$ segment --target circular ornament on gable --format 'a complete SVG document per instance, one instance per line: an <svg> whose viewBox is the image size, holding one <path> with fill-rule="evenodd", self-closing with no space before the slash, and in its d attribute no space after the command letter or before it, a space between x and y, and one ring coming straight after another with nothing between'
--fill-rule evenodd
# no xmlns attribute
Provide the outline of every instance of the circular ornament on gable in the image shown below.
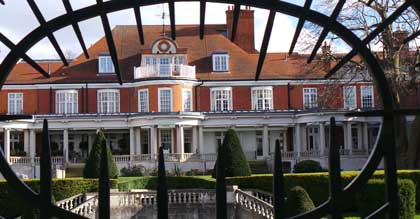
<svg viewBox="0 0 420 219"><path fill-rule="evenodd" d="M165 53L167 53L169 51L170 47L171 47L169 42L166 40L161 40L158 44L158 48L160 52Z"/></svg>

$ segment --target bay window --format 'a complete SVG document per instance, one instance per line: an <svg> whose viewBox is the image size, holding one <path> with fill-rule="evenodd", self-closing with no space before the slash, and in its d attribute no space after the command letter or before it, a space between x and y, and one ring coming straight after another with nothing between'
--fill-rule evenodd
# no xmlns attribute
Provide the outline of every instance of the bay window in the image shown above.
<svg viewBox="0 0 420 219"><path fill-rule="evenodd" d="M148 112L149 110L149 106L148 101L149 103L148 96L148 89L142 89L138 91L138 104L139 102L138 108L138 112Z"/></svg>
<svg viewBox="0 0 420 219"><path fill-rule="evenodd" d="M159 88L158 91L159 91L158 95L159 103L159 112L172 112L172 89L170 88Z"/></svg>
<svg viewBox="0 0 420 219"><path fill-rule="evenodd" d="M192 90L190 89L182 89L182 111L187 112L191 112L192 110Z"/></svg>

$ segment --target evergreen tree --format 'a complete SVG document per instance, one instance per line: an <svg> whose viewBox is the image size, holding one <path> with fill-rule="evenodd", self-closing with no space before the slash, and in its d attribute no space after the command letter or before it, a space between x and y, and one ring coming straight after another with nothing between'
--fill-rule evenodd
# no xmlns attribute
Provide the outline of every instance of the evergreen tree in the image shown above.
<svg viewBox="0 0 420 219"><path fill-rule="evenodd" d="M221 151L219 151L224 157L225 175L226 177L241 176L251 176L251 170L247 159L243 151L241 146L240 141L235 130L229 129L225 134L223 142L223 146ZM217 160L215 166L213 170L213 177L215 177L216 170L217 164Z"/></svg>
<svg viewBox="0 0 420 219"><path fill-rule="evenodd" d="M106 144L106 140L103 132L101 131L97 133L94 143L87 159L83 172L83 177L86 178L99 178L100 174L100 168L101 146L102 144ZM113 158L112 153L109 147L106 147L107 149L109 176L111 178L118 178L119 172Z"/></svg>
<svg viewBox="0 0 420 219"><path fill-rule="evenodd" d="M295 186L289 191L288 198L286 204L286 208L288 212L288 216L290 217L296 215L307 212L315 208L314 204L310 197L304 188L303 188L299 186Z"/></svg>

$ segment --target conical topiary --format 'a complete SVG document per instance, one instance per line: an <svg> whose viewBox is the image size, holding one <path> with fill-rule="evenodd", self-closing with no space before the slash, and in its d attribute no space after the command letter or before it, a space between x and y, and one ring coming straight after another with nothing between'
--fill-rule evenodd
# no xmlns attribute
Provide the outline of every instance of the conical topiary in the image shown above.
<svg viewBox="0 0 420 219"><path fill-rule="evenodd" d="M251 170L247 159L243 151L241 146L240 141L235 130L229 129L225 134L223 142L223 146L221 152L224 156L225 175L226 177L241 176L251 176ZM217 161L213 170L213 178L215 177Z"/></svg>
<svg viewBox="0 0 420 219"><path fill-rule="evenodd" d="M288 217L292 216L307 212L315 208L314 204L310 197L304 188L303 188L299 186L295 186L289 191L288 198L286 202L286 208L288 212Z"/></svg>
<svg viewBox="0 0 420 219"><path fill-rule="evenodd" d="M90 152L83 171L83 177L86 178L99 178L100 174L100 170L101 150L101 146L102 144L106 144L106 140L103 132L99 131L96 136L94 143ZM112 153L109 147L105 147L107 148L108 163L109 175L110 178L117 178L119 174L119 172L113 158Z"/></svg>

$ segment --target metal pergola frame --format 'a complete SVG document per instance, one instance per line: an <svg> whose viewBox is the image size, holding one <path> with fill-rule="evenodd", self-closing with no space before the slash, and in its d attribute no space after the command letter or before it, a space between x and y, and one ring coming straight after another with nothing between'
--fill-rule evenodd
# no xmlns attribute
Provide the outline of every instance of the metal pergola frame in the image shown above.
<svg viewBox="0 0 420 219"><path fill-rule="evenodd" d="M235 40L240 12L241 5L265 9L270 11L256 69L255 80L259 80L263 67L276 13L281 13L299 18L298 23L289 52L293 52L305 22L309 21L324 28L308 60L308 64L312 61L328 34L333 33L345 41L352 49L324 78L329 78L354 57L358 54L367 65L373 77L382 100L383 110L377 111L348 113L347 116L383 116L383 123L380 130L379 138L367 162L358 176L342 189L340 174L340 159L333 128L331 128L330 167L330 198L312 211L290 218L319 218L328 214L335 218L341 218L346 204L354 194L364 186L373 174L382 159L385 165L386 203L367 218L375 218L381 213L386 212L389 218L398 218L398 198L395 138L393 127L396 115L420 115L419 110L396 110L392 94L384 73L375 57L366 46L410 7L420 12L420 1L414 0L407 0L364 39L360 39L351 31L336 20L346 1L339 0L330 17L310 9L313 0L307 0L303 6L298 6L287 2L272 0L185 0L181 2L200 2L200 14L199 37L203 40L205 29L205 15L207 2L234 4L233 20L231 40ZM65 66L69 65L53 33L67 26L72 26L85 56L90 58L78 24L80 22L98 16L101 20L110 54L115 67L118 83L123 83L117 54L108 19L107 14L126 9L134 9L139 35L139 43L144 44L144 37L140 7L157 4L168 3L169 7L171 34L171 39L176 39L175 16L175 3L182 0L114 0L105 2L97 0L97 4L76 10L72 9L69 0L62 0L67 13L46 22L34 0L27 0L29 5L40 25L27 35L16 45L0 32L0 41L10 49L9 53L0 65L0 89L17 62L22 59L43 75L49 77L46 71L27 55L27 51L42 39L47 36ZM43 134L43 152L41 156L41 189L39 194L33 191L15 175L2 153L0 157L0 171L14 190L25 200L26 204L40 209L41 218L49 218L53 216L60 218L85 218L53 205L51 201L51 172L50 149L48 134L48 123L45 119ZM100 196L99 201L100 218L109 218L109 193L108 197ZM100 180L100 191L109 191L109 181L104 166ZM275 165L277 170L274 178L275 186L282 184L283 174L277 174L281 165ZM275 206L275 218L284 218L281 211L283 207L276 201ZM284 200L284 191L280 188L274 188L276 200ZM12 120L29 117L24 115L18 116L7 116L0 116L0 120ZM415 32L405 40L412 40L419 36L420 32ZM106 159L102 159L101 167L106 165ZM334 127L335 122L333 117L330 124ZM5 4L4 0L0 0L0 4Z"/></svg>

